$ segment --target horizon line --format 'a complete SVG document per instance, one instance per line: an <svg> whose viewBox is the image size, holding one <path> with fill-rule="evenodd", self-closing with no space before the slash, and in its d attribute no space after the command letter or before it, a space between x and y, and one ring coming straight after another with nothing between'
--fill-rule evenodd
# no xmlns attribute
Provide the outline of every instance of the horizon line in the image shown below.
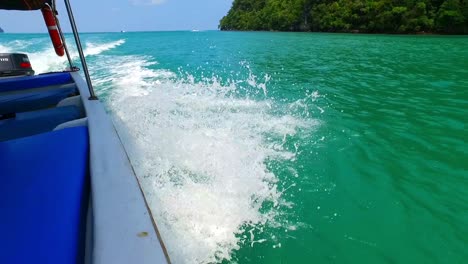
<svg viewBox="0 0 468 264"><path fill-rule="evenodd" d="M110 31L79 31L79 33L135 33L154 32L182 32L186 31L191 32L215 31L222 31L219 29L176 29L174 30L130 30ZM4 30L6 29L2 29L5 31L1 33L0 34L48 34L48 32L47 31L43 32L9 32ZM72 30L68 32L62 32L65 34L73 34Z"/></svg>

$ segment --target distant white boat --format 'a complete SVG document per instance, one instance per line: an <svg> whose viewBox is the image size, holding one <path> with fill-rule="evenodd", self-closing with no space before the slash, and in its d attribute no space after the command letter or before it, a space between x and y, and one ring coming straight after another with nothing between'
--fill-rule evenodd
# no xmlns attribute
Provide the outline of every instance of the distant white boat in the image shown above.
<svg viewBox="0 0 468 264"><path fill-rule="evenodd" d="M199 32L201 30L195 29L193 29L192 32Z"/></svg>
<svg viewBox="0 0 468 264"><path fill-rule="evenodd" d="M127 32L124 30L119 31L122 33L123 33Z"/></svg>

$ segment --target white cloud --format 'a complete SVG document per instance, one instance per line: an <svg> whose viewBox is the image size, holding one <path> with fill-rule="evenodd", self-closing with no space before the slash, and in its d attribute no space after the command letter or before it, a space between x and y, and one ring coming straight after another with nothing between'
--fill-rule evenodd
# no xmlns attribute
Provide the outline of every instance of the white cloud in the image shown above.
<svg viewBox="0 0 468 264"><path fill-rule="evenodd" d="M166 0L130 0L131 3L135 5L158 5L162 4L166 2Z"/></svg>

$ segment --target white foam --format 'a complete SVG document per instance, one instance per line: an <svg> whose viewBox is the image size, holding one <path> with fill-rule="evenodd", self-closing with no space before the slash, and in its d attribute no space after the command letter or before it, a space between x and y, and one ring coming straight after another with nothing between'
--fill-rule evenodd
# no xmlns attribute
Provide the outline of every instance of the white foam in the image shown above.
<svg viewBox="0 0 468 264"><path fill-rule="evenodd" d="M30 60L33 68L37 74L49 72L54 71L62 71L68 66L66 57L59 57L55 55L55 51L53 47L50 47L43 50L37 52L33 52L27 53Z"/></svg>
<svg viewBox="0 0 468 264"><path fill-rule="evenodd" d="M36 43L41 40L38 39L34 39L36 40L17 40L9 41L3 45L4 44L0 44L0 53L9 53L14 52L14 49L18 49L22 50L26 49L31 46L36 42Z"/></svg>
<svg viewBox="0 0 468 264"><path fill-rule="evenodd" d="M125 87L124 94L131 94L135 96L142 95L146 95L153 85L159 83L161 78L170 78L175 76L172 72L161 70L151 70L147 68L156 63L154 62L148 62L144 57L132 56L121 56L117 57L113 56L103 56L99 64L91 64L90 69L92 73L93 82L100 93L106 92L112 89L114 96L123 91L114 87Z"/></svg>
<svg viewBox="0 0 468 264"><path fill-rule="evenodd" d="M294 159L295 153L286 150L281 143L285 135L294 135L299 127L312 127L317 124L288 114L274 115L276 104L270 100L257 101L241 97L230 96L237 88L234 82L223 87L215 78L196 83L192 75L183 80L175 78L175 74L167 71L156 71L145 68L148 62L137 57L131 63L128 58L122 66L114 69L119 77L113 80L114 92L110 106L116 117L117 125L139 177L172 259L173 263L211 263L230 258L232 251L239 248L241 241L238 235L248 226L255 226L274 221L281 198L277 185L278 178L266 168L265 162L269 159ZM271 210L261 213L261 206L268 201L275 205ZM267 86L253 85L263 90ZM126 66L133 63L133 71Z"/></svg>
<svg viewBox="0 0 468 264"><path fill-rule="evenodd" d="M125 43L125 40L121 39L113 42L101 44L95 44L91 42L86 43L86 47L84 51L84 54L87 56L97 55L102 53L105 51L113 49Z"/></svg>
<svg viewBox="0 0 468 264"><path fill-rule="evenodd" d="M10 48L4 45L0 44L0 53L10 53Z"/></svg>

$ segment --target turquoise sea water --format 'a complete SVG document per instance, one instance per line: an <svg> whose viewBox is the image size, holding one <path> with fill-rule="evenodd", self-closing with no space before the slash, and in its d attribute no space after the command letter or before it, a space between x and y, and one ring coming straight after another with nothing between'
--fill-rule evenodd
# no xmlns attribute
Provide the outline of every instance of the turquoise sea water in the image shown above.
<svg viewBox="0 0 468 264"><path fill-rule="evenodd" d="M83 34L82 38L96 89L112 116L124 141L174 263L465 263L468 259L468 80L468 37L359 35L337 34L220 32L142 32ZM37 72L62 69L67 64L55 57L47 35L2 34L0 38L0 52L27 51Z"/></svg>

